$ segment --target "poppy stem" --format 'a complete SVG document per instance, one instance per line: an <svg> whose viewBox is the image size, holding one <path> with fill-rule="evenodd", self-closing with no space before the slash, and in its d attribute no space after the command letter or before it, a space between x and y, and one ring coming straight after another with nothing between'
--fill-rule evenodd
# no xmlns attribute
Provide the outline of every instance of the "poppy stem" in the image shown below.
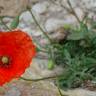
<svg viewBox="0 0 96 96"><path fill-rule="evenodd" d="M41 31L45 36L46 38L47 36L47 38L50 42L52 45L53 43L51 39L48 35L40 25L36 19L30 7L28 6L27 8L35 22L38 26Z"/></svg>
<svg viewBox="0 0 96 96"><path fill-rule="evenodd" d="M20 77L20 79L28 81L32 81L35 82L44 80L53 79L58 79L56 78L63 76L61 75L57 76L47 77L36 79L29 79L22 77Z"/></svg>
<svg viewBox="0 0 96 96"><path fill-rule="evenodd" d="M58 76L48 77L36 79L29 79L22 77L20 77L20 79L28 81L32 81L35 82L45 80L52 79L56 79L57 88L60 96L64 96L61 91L59 87L59 85L57 79L57 78L63 76L61 75Z"/></svg>
<svg viewBox="0 0 96 96"><path fill-rule="evenodd" d="M50 48L49 46L50 52L49 53L53 60L54 60L52 56L53 52L52 54L53 45L53 41L52 40L44 30L40 25L34 15L30 7L28 5L27 9L30 13L35 22L41 31L49 41L51 46Z"/></svg>
<svg viewBox="0 0 96 96"><path fill-rule="evenodd" d="M27 81L31 81L35 82L44 80L51 79L56 79L56 77L48 77L36 79L28 79L23 77L19 78Z"/></svg>

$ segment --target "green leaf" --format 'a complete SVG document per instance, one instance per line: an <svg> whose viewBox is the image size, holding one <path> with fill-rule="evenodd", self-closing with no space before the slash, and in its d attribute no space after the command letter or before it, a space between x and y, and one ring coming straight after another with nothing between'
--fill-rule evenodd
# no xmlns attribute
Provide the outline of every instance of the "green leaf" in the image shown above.
<svg viewBox="0 0 96 96"><path fill-rule="evenodd" d="M93 58L92 57L86 57L86 58L84 58L84 62L87 66L88 64L91 66L92 66L93 64L96 65L96 59ZM91 65L90 65L91 64Z"/></svg>
<svg viewBox="0 0 96 96"><path fill-rule="evenodd" d="M88 32L88 28L87 25L82 22L80 24L80 31L84 32Z"/></svg>
<svg viewBox="0 0 96 96"><path fill-rule="evenodd" d="M36 47L36 51L39 52L40 50L40 48L38 47Z"/></svg>
<svg viewBox="0 0 96 96"><path fill-rule="evenodd" d="M19 23L19 16L16 16L12 22L11 23L10 28L13 29L17 28L17 27Z"/></svg>
<svg viewBox="0 0 96 96"><path fill-rule="evenodd" d="M67 38L69 40L79 40L83 39L87 36L88 32L89 31L87 26L81 22L80 25L80 26L73 30L71 30L71 32Z"/></svg>
<svg viewBox="0 0 96 96"><path fill-rule="evenodd" d="M93 23L92 21L92 26L90 26L94 29L96 29L96 21L94 21Z"/></svg>
<svg viewBox="0 0 96 96"><path fill-rule="evenodd" d="M54 68L54 64L53 60L49 60L48 63L48 69L51 70Z"/></svg>
<svg viewBox="0 0 96 96"><path fill-rule="evenodd" d="M88 35L91 40L95 38L96 38L96 32L91 30L88 32Z"/></svg>
<svg viewBox="0 0 96 96"><path fill-rule="evenodd" d="M71 64L71 56L67 49L64 49L64 51L65 59L66 59L68 64Z"/></svg>
<svg viewBox="0 0 96 96"><path fill-rule="evenodd" d="M85 35L85 33L81 32L75 32L71 33L70 35L68 35L67 39L70 40L77 40L84 39Z"/></svg>

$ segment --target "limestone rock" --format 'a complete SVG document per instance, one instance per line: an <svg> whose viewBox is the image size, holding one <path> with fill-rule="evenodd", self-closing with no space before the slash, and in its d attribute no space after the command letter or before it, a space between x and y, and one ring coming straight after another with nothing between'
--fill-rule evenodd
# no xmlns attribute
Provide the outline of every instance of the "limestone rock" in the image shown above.
<svg viewBox="0 0 96 96"><path fill-rule="evenodd" d="M48 70L48 66L47 68L48 64L48 60L46 59L34 59L31 66L29 67L31 68L28 68L23 76L27 78L38 78L42 77L55 76L56 74L60 75L62 73L63 69L62 67L54 66L56 67L52 70Z"/></svg>
<svg viewBox="0 0 96 96"><path fill-rule="evenodd" d="M13 17L19 14L23 11L27 9L25 8L30 4L29 0L0 0L0 16L12 16Z"/></svg>
<svg viewBox="0 0 96 96"><path fill-rule="evenodd" d="M34 11L39 14L42 14L46 12L48 8L49 4L46 0L45 2L35 4L32 8L33 10Z"/></svg>
<svg viewBox="0 0 96 96"><path fill-rule="evenodd" d="M6 91L5 96L20 96L21 95L20 90L15 87L14 87L10 90Z"/></svg>
<svg viewBox="0 0 96 96"><path fill-rule="evenodd" d="M26 22L30 22L32 19L32 17L30 13L28 12L30 11L25 11L27 12L23 12L20 16L20 21L22 19Z"/></svg>
<svg viewBox="0 0 96 96"><path fill-rule="evenodd" d="M96 0L79 0L81 1L77 0L76 1L76 3L77 5L85 10L90 11L95 11L96 13ZM74 1L75 1L76 0L74 0Z"/></svg>
<svg viewBox="0 0 96 96"><path fill-rule="evenodd" d="M96 96L96 92L95 91L91 91L83 89L72 89L74 90L69 90L64 92L64 95L73 96Z"/></svg>
<svg viewBox="0 0 96 96"><path fill-rule="evenodd" d="M64 21L62 19L50 18L46 21L45 26L46 31L51 32L53 32L64 26Z"/></svg>

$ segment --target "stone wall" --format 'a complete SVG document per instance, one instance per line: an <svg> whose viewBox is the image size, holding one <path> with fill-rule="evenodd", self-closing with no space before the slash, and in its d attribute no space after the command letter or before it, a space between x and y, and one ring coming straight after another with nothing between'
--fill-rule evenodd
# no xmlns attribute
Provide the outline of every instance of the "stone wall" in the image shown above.
<svg viewBox="0 0 96 96"><path fill-rule="evenodd" d="M64 6L70 9L67 2L66 1L68 0L0 0L1 11L0 16L15 16L19 14L20 13L25 10L27 5L31 5L32 12L33 12L36 18L39 23L43 28L50 36L52 38L57 40L60 39L64 38L64 27L63 29L64 24L73 24L71 25L77 24L77 20L76 20L75 16L74 16L67 11L66 10L63 6ZM42 44L43 46L47 41L43 39L40 39L44 37L40 31L32 18L31 14L27 11L26 11L22 13L20 17L20 23L18 27L19 28L27 32L33 36L33 38L39 39L37 41L38 43L38 41L44 44ZM84 13L89 12L89 17L96 16L96 15L94 15L96 8L96 0L70 0L73 8L74 8L75 12L80 19L80 20L84 17ZM5 17L4 21L7 22L8 22L13 21L8 18L6 19ZM56 2L51 2L54 1ZM60 5L61 4L63 5Z"/></svg>
<svg viewBox="0 0 96 96"><path fill-rule="evenodd" d="M69 7L67 3L67 0L0 0L0 16L11 16L13 17L19 14L23 11L26 10L26 6L31 5L35 6L33 5L36 3L49 2L50 4L50 6L46 5L44 6L47 7L47 6L52 8L53 11L60 11L60 10L62 11L60 6L57 6L59 7L53 5L53 9L51 5L52 5L52 1L56 1L54 2L58 5L60 5L60 3L66 7L70 8ZM70 0L72 4L72 5L75 9L75 10L79 16L80 18L82 14L82 12L96 13L96 0ZM38 11L43 10L38 8L40 7L36 8L36 11L40 12ZM68 16L68 15L70 15L68 12L67 14L65 14L64 15L65 19L66 17L66 15L67 15L69 18L70 16ZM66 12L66 9L63 9L64 12L63 13L67 13ZM44 7L43 8L44 10Z"/></svg>
<svg viewBox="0 0 96 96"><path fill-rule="evenodd" d="M0 0L0 16L15 16L21 13L21 11L24 11L25 10L27 5L29 5L29 1L27 0Z"/></svg>
<svg viewBox="0 0 96 96"><path fill-rule="evenodd" d="M26 9L26 6L33 3L47 1L55 1L53 0L0 0L0 16L16 16L17 15ZM92 11L96 11L96 0L71 0L71 1L74 7L75 6L76 7L77 6L83 9L83 10L87 10L85 9ZM57 3L58 1L62 2L63 5L64 3L65 7L67 5L66 2L68 0L55 0Z"/></svg>
<svg viewBox="0 0 96 96"><path fill-rule="evenodd" d="M58 1L60 1L61 0L56 0L55 4L51 2L52 0L11 0L0 0L0 16L12 16L12 17L17 15L26 9L26 6L30 4L33 4L33 6L31 6L31 9L34 15L42 28L47 32L52 39L57 39L55 40L61 39L63 38L65 30L64 29L64 24L72 24L72 25L76 22L77 25L77 21L75 17L67 12L64 8L60 6ZM18 81L14 81L7 85L6 85L0 89L0 96L57 96L59 95L57 91L57 89L52 80L48 81L34 83L30 82L20 81L20 80ZM20 17L20 22L18 28L23 30L32 36L32 39L34 39L36 46L39 42L41 46L43 46L48 42L45 38L40 30L32 18L32 17L28 11L26 11L22 13ZM48 60L42 59L37 59L33 60L33 63L23 76L25 77L32 78L36 78L53 75L62 71L60 67L55 67L54 70L48 70L47 68ZM96 0L70 0L74 8L76 13L79 17L81 20L84 15L84 12L90 10L88 9L93 9L91 10L95 11L96 2L95 2ZM89 91L81 89L80 89L66 91L65 90L64 95L73 96L96 96L96 91ZM10 22L14 19L7 17L2 20L10 27ZM68 7L66 0L62 0L63 3L60 4L64 4L64 6ZM46 54L42 54L43 59L44 58L46 57ZM91 11L90 14L93 13L91 14L95 13ZM0 25L1 30L3 30ZM40 58L41 56L41 55L39 56ZM78 8L77 6L78 4Z"/></svg>

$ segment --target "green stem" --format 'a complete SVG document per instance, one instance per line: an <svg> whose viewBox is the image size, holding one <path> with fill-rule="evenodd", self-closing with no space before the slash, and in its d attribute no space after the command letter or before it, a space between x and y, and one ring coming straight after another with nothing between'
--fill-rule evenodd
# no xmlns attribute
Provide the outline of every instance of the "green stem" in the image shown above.
<svg viewBox="0 0 96 96"><path fill-rule="evenodd" d="M37 47L37 49L40 49L38 50L45 53L49 53L50 52L43 47L33 38L33 40L35 43Z"/></svg>
<svg viewBox="0 0 96 96"><path fill-rule="evenodd" d="M60 4L60 6L66 10L67 11L71 13L73 12L71 11L70 10L70 9L65 6L61 3ZM51 2L58 6L59 4L55 3L55 0L51 0Z"/></svg>
<svg viewBox="0 0 96 96"><path fill-rule="evenodd" d="M49 53L49 51L41 49L38 50L45 53Z"/></svg>
<svg viewBox="0 0 96 96"><path fill-rule="evenodd" d="M29 8L31 7L27 7L27 8L35 22L38 26L41 31L47 38L50 42L52 45L52 40L51 39L43 29L38 22L35 17L31 9Z"/></svg>
<svg viewBox="0 0 96 96"><path fill-rule="evenodd" d="M73 14L76 18L79 23L81 22L79 18L75 12L73 7L72 6L71 2L69 1L71 0L67 0L68 5L69 5L71 10Z"/></svg>
<svg viewBox="0 0 96 96"><path fill-rule="evenodd" d="M82 22L86 24L87 27L87 23L88 19L87 18L89 14L90 13L86 12L84 18L83 16Z"/></svg>
<svg viewBox="0 0 96 96"><path fill-rule="evenodd" d="M20 79L28 81L36 82L39 81L51 79L55 79L56 81L57 87L59 94L59 96L66 96L64 95L63 95L59 87L58 81L56 80L57 78L63 76L62 75L58 76L48 77L36 79L29 79L22 77L20 77Z"/></svg>
<svg viewBox="0 0 96 96"><path fill-rule="evenodd" d="M52 49L53 45L53 42L46 32L45 32L38 22L33 13L30 7L27 7L27 8L35 22L41 31L49 41L51 46L49 46L49 50L52 50L49 52L50 56L52 55L52 51L53 47ZM52 57L52 59L53 59L53 58Z"/></svg>
<svg viewBox="0 0 96 96"><path fill-rule="evenodd" d="M61 75L57 76L47 77L36 79L29 79L22 77L20 77L20 79L28 81L32 81L35 82L44 80L53 79L58 79L56 78L63 76Z"/></svg>
<svg viewBox="0 0 96 96"><path fill-rule="evenodd" d="M64 96L61 91L59 87L58 81L56 79L57 88L60 96Z"/></svg>
<svg viewBox="0 0 96 96"><path fill-rule="evenodd" d="M80 20L76 13L75 13L74 8L72 7L71 2L68 0L68 3L70 7L70 9L65 6L61 2L60 5L55 3L55 1L54 0L51 0L52 3L54 3L55 5L58 5L65 9L66 11L68 11L70 14L74 15L77 20L80 23ZM71 9L71 10L70 10Z"/></svg>

